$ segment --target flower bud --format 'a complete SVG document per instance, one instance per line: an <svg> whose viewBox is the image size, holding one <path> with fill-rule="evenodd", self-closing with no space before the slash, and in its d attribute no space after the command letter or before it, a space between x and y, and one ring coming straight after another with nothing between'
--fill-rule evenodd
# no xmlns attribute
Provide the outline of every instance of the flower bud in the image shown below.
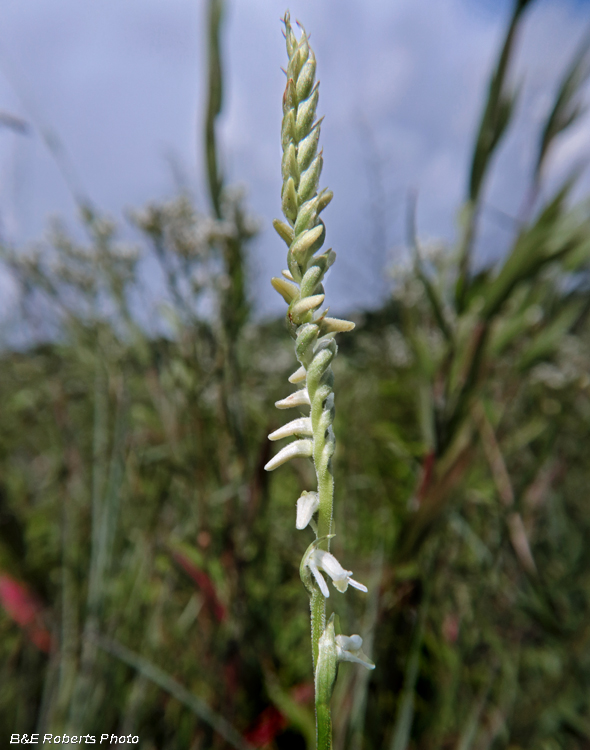
<svg viewBox="0 0 590 750"><path fill-rule="evenodd" d="M301 69L307 58L305 51L301 49L301 42L300 40L298 47L292 56L290 57L287 69L287 75L293 78L293 80L297 80L300 74Z"/></svg>
<svg viewBox="0 0 590 750"><path fill-rule="evenodd" d="M335 349L325 349L315 353L311 362L307 369L307 381L310 389L309 393L310 399L316 400L316 392L320 384L320 380L330 365L335 355Z"/></svg>
<svg viewBox="0 0 590 750"><path fill-rule="evenodd" d="M309 133L313 123L319 98L319 90L317 82L309 97L298 105L295 126L295 140L299 143Z"/></svg>
<svg viewBox="0 0 590 750"><path fill-rule="evenodd" d="M310 200L300 205L296 222L295 222L294 231L295 237L302 232L313 227L318 211L317 212L318 202L318 195Z"/></svg>
<svg viewBox="0 0 590 750"><path fill-rule="evenodd" d="M298 457L311 457L313 453L313 441L309 439L296 440L282 449L263 467L267 471L271 471L291 459Z"/></svg>
<svg viewBox="0 0 590 750"><path fill-rule="evenodd" d="M279 235L285 242L289 247L293 241L294 233L293 229L283 222L277 219L273 219L273 226Z"/></svg>
<svg viewBox="0 0 590 750"><path fill-rule="evenodd" d="M317 309L323 302L325 297L324 293L319 295L315 295L294 301L290 308L291 319L296 322L303 319L306 314L315 309Z"/></svg>
<svg viewBox="0 0 590 750"><path fill-rule="evenodd" d="M290 21L290 13L287 11L284 18L285 27L285 36L288 56L291 58L297 48L297 41L294 33L291 26Z"/></svg>
<svg viewBox="0 0 590 750"><path fill-rule="evenodd" d="M322 321L319 324L321 334L345 332L351 331L355 328L355 324L353 322L329 317L324 317Z"/></svg>
<svg viewBox="0 0 590 750"><path fill-rule="evenodd" d="M323 156L321 151L314 159L306 171L301 174L299 184L297 195L299 204L303 203L311 198L316 193L323 165Z"/></svg>
<svg viewBox="0 0 590 750"><path fill-rule="evenodd" d="M288 304L298 297L300 292L296 285L284 279L273 277L271 283L273 287L283 298Z"/></svg>
<svg viewBox="0 0 590 750"><path fill-rule="evenodd" d="M324 231L324 226L321 224L312 229L302 232L290 247L289 252L299 264L303 263L308 255L310 250L316 241L320 238Z"/></svg>
<svg viewBox="0 0 590 750"><path fill-rule="evenodd" d="M289 77L287 83L283 97L283 113L286 114L290 110L295 110L297 106L296 89L294 81L292 77ZM294 131L297 133L297 126Z"/></svg>
<svg viewBox="0 0 590 750"><path fill-rule="evenodd" d="M297 161L295 145L291 142L287 147L283 154L281 167L282 171L282 175L284 182L290 175L297 183L299 180L299 170Z"/></svg>
<svg viewBox="0 0 590 750"><path fill-rule="evenodd" d="M294 110L289 110L283 117L281 131L281 140L282 148L286 149L289 143L294 141L295 137L295 115Z"/></svg>
<svg viewBox="0 0 590 750"><path fill-rule="evenodd" d="M297 153L298 165L301 172L305 171L312 161L316 154L320 135L321 124L324 118L322 116L316 123L308 135L299 142L297 149ZM295 132L295 125L293 122L293 135Z"/></svg>
<svg viewBox="0 0 590 750"><path fill-rule="evenodd" d="M285 409L300 406L310 406L310 401L307 389L303 388L294 392L284 399L275 402L275 406L280 409Z"/></svg>
<svg viewBox="0 0 590 750"><path fill-rule="evenodd" d="M333 193L330 189L325 189L321 191L318 197L318 215L322 211L327 207L331 201L333 197Z"/></svg>
<svg viewBox="0 0 590 750"><path fill-rule="evenodd" d="M306 369L302 366L292 374L288 379L290 383L295 384L306 381Z"/></svg>
<svg viewBox="0 0 590 750"><path fill-rule="evenodd" d="M306 437L311 437L313 433L312 431L311 420L309 417L304 417L294 420L279 428L270 434L269 434L268 438L273 441L294 435L300 435Z"/></svg>
<svg viewBox="0 0 590 750"><path fill-rule="evenodd" d="M313 347L317 339L319 332L318 326L312 323L307 323L299 328L297 335L295 346L295 350L298 361L307 368L313 357Z"/></svg>
<svg viewBox="0 0 590 750"><path fill-rule="evenodd" d="M296 221L298 206L298 199L293 178L289 177L287 181L284 185L282 199L282 210L286 217L292 222Z"/></svg>
<svg viewBox="0 0 590 750"><path fill-rule="evenodd" d="M318 265L314 264L307 270L302 279L301 284L301 297L307 297L312 295L323 276L323 269Z"/></svg>
<svg viewBox="0 0 590 750"><path fill-rule="evenodd" d="M336 255L332 249L329 250L317 256L310 258L308 268L306 273L309 273L313 268L318 267L321 271L323 277L329 268L334 262Z"/></svg>
<svg viewBox="0 0 590 750"><path fill-rule="evenodd" d="M308 59L310 53L310 49L306 32L302 25L297 20L297 24L301 32L301 34L298 45L299 49L298 51L301 58L301 65L304 65Z"/></svg>
<svg viewBox="0 0 590 750"><path fill-rule="evenodd" d="M296 528L299 530L306 528L312 519L313 515L319 508L319 494L316 492L310 492L304 491L297 501L297 505Z"/></svg>
<svg viewBox="0 0 590 750"><path fill-rule="evenodd" d="M296 93L299 101L306 99L309 95L314 83L316 68L316 63L315 56L312 50L310 50L307 60L302 67L296 82Z"/></svg>

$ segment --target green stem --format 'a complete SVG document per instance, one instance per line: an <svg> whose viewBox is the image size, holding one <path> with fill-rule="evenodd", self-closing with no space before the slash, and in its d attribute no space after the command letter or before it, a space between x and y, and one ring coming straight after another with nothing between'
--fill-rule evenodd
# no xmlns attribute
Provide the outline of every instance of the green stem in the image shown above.
<svg viewBox="0 0 590 750"><path fill-rule="evenodd" d="M331 414L326 408L326 401L333 391L331 387L333 378L329 365L327 369L318 379L317 374L308 372L307 384L311 402L311 417L314 447L313 458L317 479L319 499L317 537L321 538L331 535L333 506L334 488L329 441L326 437L327 429L331 422ZM314 592L311 597L312 643L314 670L317 663L319 640L324 630L326 609L324 596L314 587ZM329 538L317 545L329 551Z"/></svg>
<svg viewBox="0 0 590 750"><path fill-rule="evenodd" d="M205 139L208 186L212 205L217 218L221 218L221 195L223 188L223 179L219 170L215 129L216 119L221 112L222 102L222 78L220 44L220 31L223 12L223 0L210 0L208 10L208 62L209 84L205 126Z"/></svg>
<svg viewBox="0 0 590 750"><path fill-rule="evenodd" d="M331 464L331 459L325 460L326 447L325 430L321 419L316 427L312 414L312 427L314 434L314 462L316 470L317 482L319 497L318 524L317 538L329 536L332 532L332 524L334 489L334 481ZM319 544L329 550L329 539Z"/></svg>
<svg viewBox="0 0 590 750"><path fill-rule="evenodd" d="M317 729L316 750L332 750L332 724L330 706L324 703L316 704L316 725Z"/></svg>
<svg viewBox="0 0 590 750"><path fill-rule="evenodd" d="M325 599L319 590L315 589L313 593L310 597L311 625L312 655L313 659L314 673L317 664L319 651L319 640L325 629L326 612Z"/></svg>
<svg viewBox="0 0 590 750"><path fill-rule="evenodd" d="M332 422L330 410L326 408L326 399L332 392L333 375L329 366L318 383L313 383L308 377L308 385L312 402L311 416L314 439L314 453L313 458L316 472L319 500L317 538L327 537L331 535L334 491L334 480L332 470L331 456L333 445L333 438L327 438L327 428ZM326 626L326 599L315 587L310 601L313 666L315 671L318 662L319 642ZM324 703L320 705L316 704L316 720L317 750L331 749L332 745L332 727L330 705ZM329 551L329 538L320 543Z"/></svg>

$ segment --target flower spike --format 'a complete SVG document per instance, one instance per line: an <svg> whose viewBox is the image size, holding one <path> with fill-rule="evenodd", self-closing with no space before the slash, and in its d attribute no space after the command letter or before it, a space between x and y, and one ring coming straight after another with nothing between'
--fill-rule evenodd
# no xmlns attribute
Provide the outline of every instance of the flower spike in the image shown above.
<svg viewBox="0 0 590 750"><path fill-rule="evenodd" d="M287 270L272 280L272 285L288 304L287 328L295 343L295 353L299 366L288 379L300 389L275 404L277 408L310 407L303 415L271 433L269 439L276 440L293 435L298 439L281 450L264 468L269 471L295 456L310 456L313 461L317 482L317 491L303 491L297 501L296 529L304 529L310 526L316 537L303 556L300 566L301 579L310 596L312 650L315 678L317 748L332 748L330 702L339 662L350 661L371 669L375 666L363 653L361 636L335 636L333 615L327 622L326 601L330 595L326 574L341 593L351 586L365 592L367 588L352 578L352 571L346 570L329 551L329 541L332 537L334 482L332 457L335 449L334 422L334 402L332 362L337 353L336 336L354 328L354 322L328 317L329 306L322 310L326 296L323 279L337 256L332 249L323 249L327 230L321 215L333 198L332 190L320 187L324 156L319 147L322 118L318 118L319 84L316 80L316 59L303 26L299 38L295 34L288 11L284 19L288 59L280 135L282 151L281 171L282 177L281 202L285 220L275 220L272 225L287 248Z"/></svg>

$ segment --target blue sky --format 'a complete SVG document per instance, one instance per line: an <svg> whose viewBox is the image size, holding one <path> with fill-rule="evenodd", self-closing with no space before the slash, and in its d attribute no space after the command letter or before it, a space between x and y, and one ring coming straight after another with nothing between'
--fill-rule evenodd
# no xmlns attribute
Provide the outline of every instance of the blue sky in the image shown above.
<svg viewBox="0 0 590 750"><path fill-rule="evenodd" d="M335 311L374 305L388 289L381 270L402 258L405 200L409 189L419 192L419 233L425 238L453 239L458 206L464 194L467 166L485 86L511 4L503 0L293 0L289 10L311 32L321 82L320 113L326 116L322 132L325 163L322 183L334 189L335 199L325 214L329 243L340 256L327 286ZM59 214L74 222L73 203L63 179L39 136L40 125L57 132L82 188L97 206L120 218L124 209L174 194L171 160L179 166L204 208L200 133L204 95L204 0L103 0L99 3L81 3L77 0L5 0L0 11L0 109L32 121L33 129L27 138L0 129L0 218L4 235L17 242L41 236L50 214ZM253 287L261 315L282 311L282 300L262 291L284 264L284 248L269 225L279 215L280 165L279 134L285 55L279 21L285 9L284 0L229 0L224 34L226 93L220 133L227 179L247 185L251 209L262 219L263 232L252 248ZM516 128L500 153L487 196L491 206L514 215L519 206L536 142L534 138L558 79L590 21L590 4L577 0L537 0L528 15L520 42L514 80L524 82ZM590 155L590 128L587 120L562 139L551 157L550 179L555 183L575 161ZM482 253L498 256L507 240L506 228L490 214L484 221ZM579 193L589 192L588 178L580 184Z"/></svg>

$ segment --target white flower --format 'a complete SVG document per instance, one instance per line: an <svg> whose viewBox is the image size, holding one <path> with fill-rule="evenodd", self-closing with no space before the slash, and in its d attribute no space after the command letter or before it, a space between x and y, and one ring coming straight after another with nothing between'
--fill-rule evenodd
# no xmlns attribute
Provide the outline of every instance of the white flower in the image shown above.
<svg viewBox="0 0 590 750"><path fill-rule="evenodd" d="M325 580L319 570L321 570L328 574L332 580L335 587L341 592L345 592L350 585L364 592L369 590L363 585L351 579L352 571L345 570L331 553L313 547L306 558L305 563L311 571L323 595L327 598L329 597L329 590Z"/></svg>
<svg viewBox="0 0 590 750"><path fill-rule="evenodd" d="M337 656L338 661L347 661L363 665L368 669L375 669L375 664L362 652L362 639L359 635L355 634L350 636L339 635L335 637Z"/></svg>
<svg viewBox="0 0 590 750"><path fill-rule="evenodd" d="M317 492L310 492L304 491L297 501L297 507L296 528L300 530L306 528L310 522L314 514L319 509L319 496Z"/></svg>
<svg viewBox="0 0 590 750"><path fill-rule="evenodd" d="M280 409L285 409L300 406L310 406L311 404L307 388L302 388L289 395L289 396L279 401L275 402L275 406Z"/></svg>
<svg viewBox="0 0 590 750"><path fill-rule="evenodd" d="M319 640L318 656L315 673L316 699L316 705L328 705L332 695L337 673L338 663L345 661L359 664L370 670L375 668L375 664L362 652L362 638L358 635L347 636L341 635L335 636L334 614L332 614L326 625L323 633Z"/></svg>
<svg viewBox="0 0 590 750"><path fill-rule="evenodd" d="M293 435L309 436L313 435L311 420L309 417L303 417L294 420L274 431L268 436L270 440L276 440Z"/></svg>
<svg viewBox="0 0 590 750"><path fill-rule="evenodd" d="M313 441L309 439L301 439L293 442L282 448L263 468L267 471L271 471L292 458L299 457L311 457L313 453Z"/></svg>

